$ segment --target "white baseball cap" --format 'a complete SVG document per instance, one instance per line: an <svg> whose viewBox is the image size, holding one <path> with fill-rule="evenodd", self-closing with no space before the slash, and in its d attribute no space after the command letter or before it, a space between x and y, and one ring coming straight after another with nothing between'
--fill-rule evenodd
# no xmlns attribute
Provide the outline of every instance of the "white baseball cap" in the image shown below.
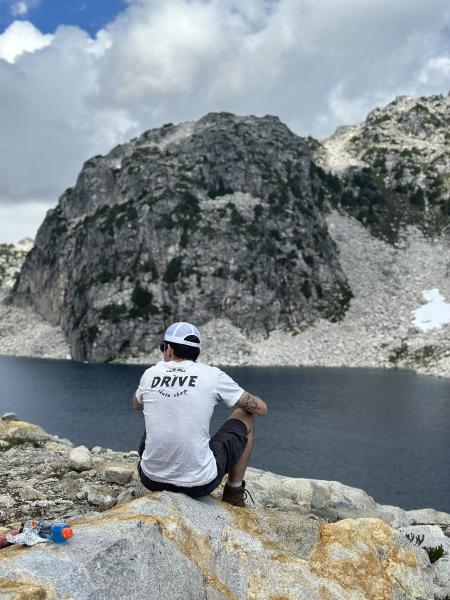
<svg viewBox="0 0 450 600"><path fill-rule="evenodd" d="M166 331L164 337L164 341L166 341L198 348L202 347L201 346L201 342L200 333L198 329L193 325L189 323L185 322L176 322L169 326ZM187 340L185 338L192 335L197 337L199 340L199 342L195 342Z"/></svg>

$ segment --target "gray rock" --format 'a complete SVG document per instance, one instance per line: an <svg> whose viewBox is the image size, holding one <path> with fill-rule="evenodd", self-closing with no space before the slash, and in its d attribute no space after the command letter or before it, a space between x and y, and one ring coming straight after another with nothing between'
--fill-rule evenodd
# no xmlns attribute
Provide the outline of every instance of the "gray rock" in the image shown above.
<svg viewBox="0 0 450 600"><path fill-rule="evenodd" d="M26 486L32 485L34 484L34 480L29 480L25 481L21 479L15 480L17 479L12 478L9 482L8 487L13 490L17 490L21 489ZM13 475L14 477L16 476L20 476L18 473Z"/></svg>
<svg viewBox="0 0 450 600"><path fill-rule="evenodd" d="M433 509L422 509L418 510L411 510L407 511L408 520L411 525L445 525L450 526L450 514L445 513L441 511L437 511Z"/></svg>
<svg viewBox="0 0 450 600"><path fill-rule="evenodd" d="M68 471L63 474L63 477L69 479L79 477L79 473L76 471L70 470L72 471Z"/></svg>
<svg viewBox="0 0 450 600"><path fill-rule="evenodd" d="M436 588L435 593L435 598L440 598L444 599L450 597L450 560L448 552L447 555L443 557L437 561L432 565L434 576L434 583Z"/></svg>
<svg viewBox="0 0 450 600"><path fill-rule="evenodd" d="M43 500L37 500L32 503L33 506L39 509L47 509L55 504L55 503L45 499Z"/></svg>
<svg viewBox="0 0 450 600"><path fill-rule="evenodd" d="M15 426L15 421L11 421L12 426L9 429L4 439L13 445L17 445L26 443L30 443L36 446L41 446L45 444L45 442L52 438L47 434L40 427L36 426L29 427L23 425L21 421L17 422L17 426Z"/></svg>
<svg viewBox="0 0 450 600"><path fill-rule="evenodd" d="M0 496L0 508L10 508L14 507L15 503L15 501L13 497L7 494L3 494L1 495Z"/></svg>
<svg viewBox="0 0 450 600"><path fill-rule="evenodd" d="M424 556L428 557L426 553L426 548L434 548L442 546L445 555L432 564L431 567L433 574L433 579L435 588L434 593L434 598L447 598L450 594L450 540L443 532L441 528L435 525L417 525L402 528L399 530L402 535L409 536L411 543L419 548L419 552L422 552Z"/></svg>
<svg viewBox="0 0 450 600"><path fill-rule="evenodd" d="M381 519L393 527L398 528L413 525L420 519L425 522L443 526L447 525L450 518L449 514L429 509L425 509L417 511L406 511L398 507L377 504L365 491L336 482L286 477L257 469L249 468L246 474L246 479L255 498L261 505L280 508L289 508L293 503L303 509L333 520L353 518L376 518Z"/></svg>
<svg viewBox="0 0 450 600"><path fill-rule="evenodd" d="M44 594L49 585L76 600L100 599L119 600L130 598L136 600L170 598L176 600L211 598L215 600L256 598L260 600L291 597L300 600L341 600L351 595L356 598L432 598L433 575L414 548L384 523L375 519L346 520L335 524L317 524L306 517L290 518L285 512L268 509L249 510L233 508L212 499L194 500L182 495L161 493L126 504L91 518L78 519L74 525L75 535L68 543L57 547L47 545L21 553L11 553L0 561L0 579L13 581L7 590L17 594L25 584L36 596Z"/></svg>
<svg viewBox="0 0 450 600"><path fill-rule="evenodd" d="M372 233L397 245L401 245L400 230L409 224L417 224L432 237L444 230L448 224L448 216L439 209L439 205L434 199L435 195L442 201L450 199L450 185L444 178L450 166L450 159L448 155L448 140L445 135L450 99L446 96L435 96L418 98L402 96L397 98L386 106L374 109L362 124L339 128L334 134L317 146L314 157L325 169L330 170L339 176L347 191L352 191L359 200L355 203L343 201L344 209L361 221ZM414 208L403 210L399 220L387 219L387 209L400 203L400 194L407 197ZM376 192L383 194L385 199L390 198L385 205L376 207L372 203L372 213L367 212L368 205L376 196ZM391 265L387 264L385 270L387 277L391 275ZM375 195L363 196L370 186ZM434 215L432 220L424 218L426 213Z"/></svg>
<svg viewBox="0 0 450 600"><path fill-rule="evenodd" d="M7 412L2 415L2 420L5 421L14 421L18 420L18 419L15 413L11 412Z"/></svg>
<svg viewBox="0 0 450 600"><path fill-rule="evenodd" d="M117 499L111 496L98 493L92 490L87 496L87 500L91 505L96 506L102 511L109 509L117 503Z"/></svg>
<svg viewBox="0 0 450 600"><path fill-rule="evenodd" d="M135 491L132 487L131 489L127 489L123 491L118 495L117 500L117 504L121 504L129 502L135 498L136 496Z"/></svg>
<svg viewBox="0 0 450 600"><path fill-rule="evenodd" d="M78 472L90 470L92 466L92 459L89 450L84 446L78 446L70 451L68 458L70 468Z"/></svg>
<svg viewBox="0 0 450 600"><path fill-rule="evenodd" d="M29 501L40 500L45 500L45 495L41 492L35 489L28 485L25 485L20 489L18 493L21 500Z"/></svg>
<svg viewBox="0 0 450 600"><path fill-rule="evenodd" d="M106 468L104 472L105 479L107 482L121 484L119 485L124 485L131 481L132 477L133 477L134 469L126 466L117 466L113 465Z"/></svg>
<svg viewBox="0 0 450 600"><path fill-rule="evenodd" d="M411 536L416 539L418 535L424 538L420 545L422 548L427 547L436 547L442 544L444 551L448 554L450 554L450 538L444 535L441 528L436 525L417 525L415 526L412 525L400 528L400 532L407 536Z"/></svg>
<svg viewBox="0 0 450 600"><path fill-rule="evenodd" d="M199 325L219 316L227 316L235 326L251 331L304 327L320 315L339 320L345 313L351 294L339 264L337 249L327 229L322 206L330 192L325 175L312 163L309 146L275 117L240 117L227 113L212 113L193 123L156 129L113 149L108 155L87 160L74 187L62 195L56 208L49 212L39 231L36 241L22 268L14 295L15 302L32 306L52 324L61 324L70 342L72 356L79 360L104 361L147 352L158 344L168 310L174 320L196 314ZM98 245L102 245L102 261L95 259Z"/></svg>
<svg viewBox="0 0 450 600"><path fill-rule="evenodd" d="M53 469L52 469L51 465L47 464L41 464L36 466L36 472L40 473L42 475L49 475L53 473Z"/></svg>
<svg viewBox="0 0 450 600"><path fill-rule="evenodd" d="M109 509L117 503L117 499L109 493L108 489L99 486L95 486L88 484L82 487L82 492L86 493L87 501L90 505L97 506L99 510L102 511Z"/></svg>

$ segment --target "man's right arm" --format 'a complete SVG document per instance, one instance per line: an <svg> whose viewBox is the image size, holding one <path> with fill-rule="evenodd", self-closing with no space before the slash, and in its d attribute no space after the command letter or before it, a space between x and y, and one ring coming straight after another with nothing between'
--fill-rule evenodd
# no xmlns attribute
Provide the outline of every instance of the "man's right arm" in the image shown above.
<svg viewBox="0 0 450 600"><path fill-rule="evenodd" d="M245 391L244 391L235 406L241 408L247 412L258 416L262 416L266 415L268 411L267 406L260 398Z"/></svg>
<svg viewBox="0 0 450 600"><path fill-rule="evenodd" d="M144 408L143 403L138 400L138 398L136 394L134 394L132 401L133 406L134 410L139 411L143 411Z"/></svg>

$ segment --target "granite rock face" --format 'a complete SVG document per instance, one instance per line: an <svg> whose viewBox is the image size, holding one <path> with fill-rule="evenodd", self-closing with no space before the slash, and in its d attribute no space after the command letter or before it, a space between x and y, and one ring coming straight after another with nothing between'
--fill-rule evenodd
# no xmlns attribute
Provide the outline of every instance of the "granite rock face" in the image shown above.
<svg viewBox="0 0 450 600"><path fill-rule="evenodd" d="M0 243L0 290L9 290L14 286L16 278L28 253L33 248L33 241L29 237L15 244L4 244Z"/></svg>
<svg viewBox="0 0 450 600"><path fill-rule="evenodd" d="M34 356L49 358L70 358L67 342L60 327L52 325L36 312L31 305L24 307L18 307L12 303L11 291L15 285L21 269L27 255L33 247L33 241L27 238L16 244L0 244L0 354L5 355Z"/></svg>
<svg viewBox="0 0 450 600"><path fill-rule="evenodd" d="M175 318L191 319L200 326L205 342L201 360L221 365L293 365L399 367L450 378L450 323L427 330L416 327L413 314L424 304L425 292L434 291L450 304L450 224L449 135L450 97L436 96L425 98L402 97L372 112L362 124L339 128L333 136L321 141L296 137L273 116L260 119L222 114L209 115L198 122L163 126L86 163L74 189L66 191L55 210L49 214L22 271L12 306L0 305L0 333L3 353L71 357L96 361L153 362L159 359L158 343L164 327Z"/></svg>
<svg viewBox="0 0 450 600"><path fill-rule="evenodd" d="M201 325L221 315L241 330L267 332L277 328L297 330L321 315L334 320L342 318L351 297L333 240L328 233L323 208L328 193L323 172L312 163L309 146L274 117L239 117L226 113L210 114L196 122L152 130L104 155L87 160L73 189L66 190L55 209L48 214L37 235L35 246L23 266L15 293L16 301L32 305L49 322L61 325L70 342L72 358L94 361L106 361L153 350L168 322L187 319Z"/></svg>
<svg viewBox="0 0 450 600"><path fill-rule="evenodd" d="M0 421L0 439L6 446L0 446L0 502L1 534L16 529L21 520L42 517L68 521L76 535L65 544L40 544L32 548L14 546L0 550L0 599L13 600L47 599L104 600L179 598L221 600L239 599L268 600L280 599L321 600L412 600L441 598L450 593L448 573L448 555L431 564L425 551L406 537L426 534L424 545L442 545L449 551L450 515L432 510L404 511L400 508L379 505L363 491L335 482L289 478L254 469L248 469L246 479L256 504L245 509L232 507L220 501L220 490L200 501L172 493L149 493L136 479L137 452L116 452L98 447L81 451L90 455L92 470L78 472L71 470L74 448L70 442L47 433L34 425L20 421Z"/></svg>
<svg viewBox="0 0 450 600"><path fill-rule="evenodd" d="M31 306L20 307L11 303L10 292L0 289L0 355L27 356L43 358L64 359L70 358L70 352L66 338L60 326L54 326L47 321Z"/></svg>
<svg viewBox="0 0 450 600"><path fill-rule="evenodd" d="M450 232L450 180L448 175L450 167L450 96L419 97L401 96L386 106L374 109L363 123L340 128L329 138L315 145L315 158L322 167L338 176L342 192L337 204L348 213L361 221L374 235L395 244L406 225L415 225L428 236L433 237Z"/></svg>
<svg viewBox="0 0 450 600"><path fill-rule="evenodd" d="M37 598L48 599L68 597L78 600L153 599L267 600L276 598L310 600L354 598L360 600L411 600L415 598L432 598L433 578L426 554L409 543L405 537L378 519L348 519L338 523L322 523L307 516L296 516L284 511L233 509L214 499L196 500L163 492L147 496L110 510L95 518L74 519L71 523L76 535L65 545L40 544L32 549L8 548L2 551L0 566L0 598Z"/></svg>

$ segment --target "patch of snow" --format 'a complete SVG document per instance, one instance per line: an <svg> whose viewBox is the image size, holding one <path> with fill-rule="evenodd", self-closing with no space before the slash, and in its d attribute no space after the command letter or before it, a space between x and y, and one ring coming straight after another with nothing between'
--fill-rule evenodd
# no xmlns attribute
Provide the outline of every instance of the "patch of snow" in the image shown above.
<svg viewBox="0 0 450 600"><path fill-rule="evenodd" d="M450 323L450 304L446 302L444 298L437 288L429 290L425 290L422 295L427 304L413 311L415 316L413 323L416 327L422 331L428 331L436 328L440 328L444 325Z"/></svg>

